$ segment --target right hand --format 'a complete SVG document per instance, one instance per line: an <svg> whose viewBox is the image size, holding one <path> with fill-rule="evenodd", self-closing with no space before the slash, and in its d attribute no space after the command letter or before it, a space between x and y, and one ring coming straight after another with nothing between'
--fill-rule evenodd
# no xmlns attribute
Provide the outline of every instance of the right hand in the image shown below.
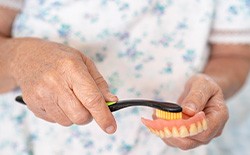
<svg viewBox="0 0 250 155"><path fill-rule="evenodd" d="M105 101L118 101L117 97L111 94L108 89L108 85L91 60L78 51L74 49L61 44L46 41L38 39L26 38L22 39L16 39L20 44L14 49L15 53L15 57L12 64L13 76L20 87L22 91L23 98L30 110L38 117L48 121L57 123L64 126L69 126L73 124L77 124L80 125L89 123L93 117L99 126L108 133L114 133L116 129L116 122Z"/></svg>

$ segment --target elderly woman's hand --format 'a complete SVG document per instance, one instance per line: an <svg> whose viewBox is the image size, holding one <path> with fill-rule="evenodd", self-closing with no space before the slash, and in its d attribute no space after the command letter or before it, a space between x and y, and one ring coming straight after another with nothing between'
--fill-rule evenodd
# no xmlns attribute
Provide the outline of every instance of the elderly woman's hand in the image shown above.
<svg viewBox="0 0 250 155"><path fill-rule="evenodd" d="M178 103L180 103L183 108L183 113L191 117L200 111L204 111L207 121L207 130L200 133L196 135L184 138L163 138L165 143L171 146L180 148L184 150L191 149L203 144L206 144L214 138L220 135L224 127L224 126L228 119L228 110L224 100L222 91L218 84L214 80L208 76L204 74L198 74L200 75L193 76L187 83L184 91L179 99Z"/></svg>
<svg viewBox="0 0 250 155"><path fill-rule="evenodd" d="M13 73L16 80L22 91L23 97L29 109L38 117L51 122L55 122L64 126L68 126L74 124L85 124L91 121L93 117L102 129L108 133L113 133L116 129L116 123L113 116L107 106L105 101L116 101L117 97L113 95L109 92L107 84L104 79L98 71L94 64L90 59L74 49L61 44L40 40L38 39L26 38L15 41L19 44L15 50L15 57L12 64Z"/></svg>

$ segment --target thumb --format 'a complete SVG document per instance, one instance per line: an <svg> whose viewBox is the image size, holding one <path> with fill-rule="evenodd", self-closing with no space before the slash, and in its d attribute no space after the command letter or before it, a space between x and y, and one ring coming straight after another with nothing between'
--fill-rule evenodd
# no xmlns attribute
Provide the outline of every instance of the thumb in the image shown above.
<svg viewBox="0 0 250 155"><path fill-rule="evenodd" d="M200 75L190 79L187 84L184 91L179 100L181 105L183 109L183 113L188 115L191 116L192 116L198 112L203 110L210 99L210 98L214 96L218 91L216 84L211 79L206 76Z"/></svg>
<svg viewBox="0 0 250 155"><path fill-rule="evenodd" d="M87 67L90 74L94 80L96 84L101 92L106 102L107 101L118 101L118 97L112 94L109 90L107 82L105 80L98 70L96 66L93 61L88 58L84 57L84 59L86 59L85 63Z"/></svg>
<svg viewBox="0 0 250 155"><path fill-rule="evenodd" d="M203 104L201 102L201 104L198 102L192 101L192 99L189 99L189 95L187 98L188 98L187 101L182 102L181 104L183 111L183 113L189 116L193 116L200 111L204 108ZM200 109L201 109L201 110L197 110Z"/></svg>
<svg viewBox="0 0 250 155"><path fill-rule="evenodd" d="M192 116L201 111L205 108L207 102L210 98L211 96L211 94L207 93L207 91L202 89L202 88L195 86L194 86L189 89L190 90L185 90L183 94L181 96L179 100L179 102L181 106L183 109L183 113L189 116Z"/></svg>

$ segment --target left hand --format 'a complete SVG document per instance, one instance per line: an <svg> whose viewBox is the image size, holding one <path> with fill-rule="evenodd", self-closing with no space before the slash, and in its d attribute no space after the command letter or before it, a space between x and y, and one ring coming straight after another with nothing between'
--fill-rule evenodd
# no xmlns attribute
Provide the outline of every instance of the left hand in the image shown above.
<svg viewBox="0 0 250 155"><path fill-rule="evenodd" d="M163 138L163 141L168 145L173 147L177 147L183 150L186 150L194 148L200 145L209 143L212 139L220 135L221 135L223 129L227 121L229 116L227 107L225 103L222 91L218 84L211 78L207 75L203 74L199 74L192 77L186 84L185 89L178 101L183 109L183 113L191 117L200 111L204 111L207 121L208 129L196 135L184 138Z"/></svg>

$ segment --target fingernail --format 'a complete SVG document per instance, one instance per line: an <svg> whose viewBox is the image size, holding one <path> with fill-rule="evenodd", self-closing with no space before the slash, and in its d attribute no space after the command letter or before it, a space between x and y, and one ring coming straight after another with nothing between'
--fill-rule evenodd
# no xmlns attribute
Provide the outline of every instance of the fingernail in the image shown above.
<svg viewBox="0 0 250 155"><path fill-rule="evenodd" d="M190 112L195 113L197 109L195 105L193 104L187 104L183 107Z"/></svg>
<svg viewBox="0 0 250 155"><path fill-rule="evenodd" d="M114 126L110 125L112 126L110 126L106 128L106 132L109 134L111 134L115 132L115 130Z"/></svg>
<svg viewBox="0 0 250 155"><path fill-rule="evenodd" d="M117 96L112 94L112 93L109 92L108 95L109 97L115 100L119 99L118 98Z"/></svg>

